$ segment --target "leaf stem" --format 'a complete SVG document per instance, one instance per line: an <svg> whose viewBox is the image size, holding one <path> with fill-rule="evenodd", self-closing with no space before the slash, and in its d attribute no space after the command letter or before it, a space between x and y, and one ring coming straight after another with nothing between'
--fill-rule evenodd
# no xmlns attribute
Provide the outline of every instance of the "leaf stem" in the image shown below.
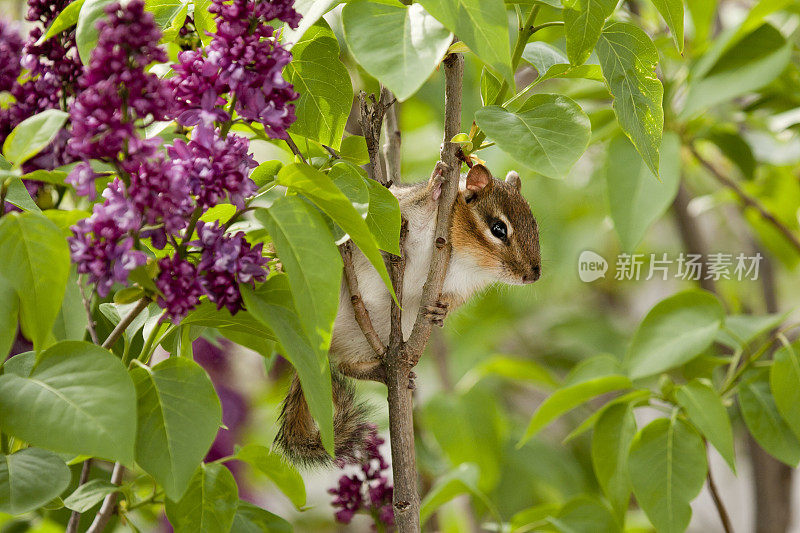
<svg viewBox="0 0 800 533"><path fill-rule="evenodd" d="M150 304L150 297L144 297L137 302L137 304L125 318L121 320L110 334L102 345L103 348L110 349L123 334L126 329L141 312Z"/></svg>
<svg viewBox="0 0 800 533"><path fill-rule="evenodd" d="M713 478L710 465L707 472L707 480L709 489L715 506L718 512L725 533L733 533L733 528L728 513L720 496Z"/></svg>

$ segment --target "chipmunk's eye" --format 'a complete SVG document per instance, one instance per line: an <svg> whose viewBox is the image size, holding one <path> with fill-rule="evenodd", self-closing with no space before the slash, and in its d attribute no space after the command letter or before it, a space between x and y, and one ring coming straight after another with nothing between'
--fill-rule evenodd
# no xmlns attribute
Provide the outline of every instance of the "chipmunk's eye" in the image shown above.
<svg viewBox="0 0 800 533"><path fill-rule="evenodd" d="M499 220L492 223L490 228L493 235L499 239L505 240L507 236L507 228L505 223Z"/></svg>

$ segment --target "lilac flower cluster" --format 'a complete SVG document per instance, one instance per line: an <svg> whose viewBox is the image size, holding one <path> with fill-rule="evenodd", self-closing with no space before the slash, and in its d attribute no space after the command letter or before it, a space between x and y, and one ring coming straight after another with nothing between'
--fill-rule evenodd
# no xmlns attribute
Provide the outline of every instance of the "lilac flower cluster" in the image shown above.
<svg viewBox="0 0 800 533"><path fill-rule="evenodd" d="M23 42L16 25L0 20L0 91L8 91L13 87L21 71L20 59L23 47Z"/></svg>
<svg viewBox="0 0 800 533"><path fill-rule="evenodd" d="M14 100L9 107L0 109L0 143L13 128L24 119L47 109L60 107L75 93L77 80L83 68L77 53L74 30L69 30L40 43L45 30L71 0L46 1L42 0L28 0L29 7L26 19L37 24L30 32L23 50L18 50L17 39L7 28L0 30L0 91L9 90ZM55 156L43 158L41 162L48 162L51 158L56 165L68 163L70 159L64 150L63 136L55 141ZM21 80L17 80L22 68L27 71ZM37 165L27 165L33 169Z"/></svg>
<svg viewBox="0 0 800 533"><path fill-rule="evenodd" d="M256 165L245 138L222 134L215 122L224 117L215 116L208 129L196 128L190 141L176 141L168 150L168 160L158 138L142 139L136 129L151 121L164 120L172 116L172 87L144 69L152 62L166 62L166 55L157 45L161 34L141 0L133 0L123 7L116 3L105 8L108 18L99 24L98 44L80 84L81 92L70 108L73 127L68 148L83 158L67 178L79 194L94 197L96 174L87 160L97 158L114 166L118 174L103 193L104 203L95 205L91 216L73 227L74 235L70 240L73 260L78 264L78 273L87 274L101 296L106 296L115 282L125 282L131 270L147 262L147 257L140 249L139 239L149 239L153 248L162 249L171 242L177 254L160 259L155 283L160 293L158 299L168 318L177 322L199 303L202 296L234 313L243 308L238 284L265 280L267 259L262 256L262 245L251 247L241 232L230 236L220 224L196 224L198 240L190 242L199 214L227 198L241 210L256 188L247 173Z"/></svg>
<svg viewBox="0 0 800 533"><path fill-rule="evenodd" d="M378 448L386 441L378 436L376 427L372 425L365 444L365 451L363 457L352 459L347 463L339 461L338 466L343 469L347 464L357 464L360 468L356 474L340 476L337 488L327 490L334 498L332 505L339 510L334 514L337 521L348 525L356 513L363 510L371 515L376 524L381 523L387 526L394 526L394 519L392 503L393 489L388 478L387 473L389 466Z"/></svg>
<svg viewBox="0 0 800 533"><path fill-rule="evenodd" d="M172 81L176 97L181 110L177 121L186 126L199 126L201 135L212 135L214 121L228 121L230 110L222 107L227 100L221 96L228 94L236 112L244 119L260 122L272 138L287 138L286 129L295 121L294 106L289 103L299 97L282 75L282 70L291 59L291 54L278 43L276 31L265 22L275 19L285 21L293 27L297 26L300 16L293 8L293 2L284 0L214 0L209 10L216 15L217 31L206 50L186 51L179 53L179 63L173 67L176 74Z"/></svg>

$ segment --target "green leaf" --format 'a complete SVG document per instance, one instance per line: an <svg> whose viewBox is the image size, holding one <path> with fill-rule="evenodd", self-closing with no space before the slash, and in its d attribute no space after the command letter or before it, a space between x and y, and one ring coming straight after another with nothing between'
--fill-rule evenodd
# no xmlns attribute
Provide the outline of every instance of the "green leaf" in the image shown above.
<svg viewBox="0 0 800 533"><path fill-rule="evenodd" d="M533 437L551 422L565 413L595 397L614 391L631 387L631 382L626 376L616 375L609 375L587 380L559 389L546 399L537 409L531 419L524 435L517 444L517 449Z"/></svg>
<svg viewBox="0 0 800 533"><path fill-rule="evenodd" d="M612 14L619 0L563 0L563 17L565 24L564 28L566 39L567 54L571 63L577 65L585 63L598 41L606 19Z"/></svg>
<svg viewBox="0 0 800 533"><path fill-rule="evenodd" d="M591 132L589 119L578 104L566 96L551 94L535 94L528 99L517 112L510 112L498 106L483 107L477 111L475 117L478 124L497 144L501 149L532 170L551 178L559 178L564 176L583 153L588 144Z"/></svg>
<svg viewBox="0 0 800 533"><path fill-rule="evenodd" d="M503 448L504 441L502 409L497 398L488 393L485 389L478 387L459 394L438 394L426 403L422 416L425 427L431 428L431 433L451 465L458 465L464 463L474 463L480 472L480 478L477 483L481 490L489 492L496 486L501 472L500 458L495 451Z"/></svg>
<svg viewBox="0 0 800 533"><path fill-rule="evenodd" d="M308 165L300 163L295 163L282 168L278 175L278 182L282 185L296 190L305 196L330 217L348 234L380 275L393 297L394 293L384 261L376 242L365 221L343 193L339 190L328 176Z"/></svg>
<svg viewBox="0 0 800 533"><path fill-rule="evenodd" d="M776 402L771 393L766 368L746 373L740 381L738 399L742 416L752 436L765 451L777 459L794 468L800 461L800 441L789 426L780 415Z"/></svg>
<svg viewBox="0 0 800 533"><path fill-rule="evenodd" d="M616 136L609 144L603 171L606 181L610 213L623 250L632 252L644 236L650 226L663 215L673 202L680 183L680 140L676 133L666 132L662 141L659 173L660 181L649 169L628 139L622 135Z"/></svg>
<svg viewBox="0 0 800 533"><path fill-rule="evenodd" d="M293 59L286 67L284 73L287 81L293 84L300 97L295 104L297 120L291 127L291 132L312 139L336 149L340 147L342 137L353 99L353 89L347 69L339 59L339 47L335 36L328 25L324 20L320 20L308 30L292 49Z"/></svg>
<svg viewBox="0 0 800 533"><path fill-rule="evenodd" d="M86 512L96 505L108 495L120 490L120 487L102 479L92 479L86 483L77 487L77 489L64 500L64 506L71 510L81 513Z"/></svg>
<svg viewBox="0 0 800 533"><path fill-rule="evenodd" d="M627 368L632 379L647 377L679 366L691 360L707 349L713 342L724 318L724 309L715 296L707 292L698 290L691 290L676 294L659 302L648 312L635 333L626 355Z"/></svg>
<svg viewBox="0 0 800 533"><path fill-rule="evenodd" d="M483 360L467 372L457 385L458 390L467 390L471 388L481 380L489 376L495 376L510 380L516 380L528 382L550 389L558 387L558 382L547 368L533 360L501 355L495 355Z"/></svg>
<svg viewBox="0 0 800 533"><path fill-rule="evenodd" d="M176 533L216 533L230 531L232 526L239 502L237 484L231 472L223 465L216 463L200 464L192 477L188 488L181 499L176 502L168 498L165 507L167 516Z"/></svg>
<svg viewBox="0 0 800 533"><path fill-rule="evenodd" d="M613 107L621 128L631 140L652 172L657 174L659 165L659 154L664 118L662 106L663 86L654 71L658 61L658 52L650 38L644 31L630 23L617 22L608 24L604 28L597 45L597 53L603 74L606 79L611 93L614 98Z"/></svg>
<svg viewBox="0 0 800 533"><path fill-rule="evenodd" d="M318 350L326 352L330 346L332 331L338 308L342 266L342 260L329 229L321 214L297 196L280 197L267 209L259 209L255 216L269 232L288 277L298 315L309 338L315 342Z"/></svg>
<svg viewBox="0 0 800 533"><path fill-rule="evenodd" d="M71 477L70 470L59 456L50 451L37 448L26 448L9 455L0 455L0 512L15 515L22 514L41 507L60 495L68 487Z"/></svg>
<svg viewBox="0 0 800 533"><path fill-rule="evenodd" d="M730 315L726 316L723 326L717 336L716 341L735 349L740 348L744 348L758 337L768 331L778 327L786 318L789 313L777 313L763 316L755 315Z"/></svg>
<svg viewBox="0 0 800 533"><path fill-rule="evenodd" d="M566 533L620 533L622 529L609 508L595 497L580 495L568 501L558 512L556 516L547 519L558 531Z"/></svg>
<svg viewBox="0 0 800 533"><path fill-rule="evenodd" d="M477 486L480 473L478 466L473 463L462 463L439 479L425 496L420 505L420 523L424 524L439 507L461 494L467 493L476 496L491 509L493 509L492 503L482 491Z"/></svg>
<svg viewBox="0 0 800 533"><path fill-rule="evenodd" d="M44 37L45 40L49 39L54 36L71 27L77 23L80 11L84 3L84 0L75 0L68 4L58 15L49 27Z"/></svg>
<svg viewBox="0 0 800 533"><path fill-rule="evenodd" d="M116 460L127 465L133 464L136 424L135 420L136 402L133 384L123 364L108 351L90 343L81 341L65 341L52 346L41 354L28 378L6 373L0 377L0 425L7 433L35 445L61 452L95 456Z"/></svg>
<svg viewBox="0 0 800 533"><path fill-rule="evenodd" d="M136 443L136 462L162 486L170 499L176 500L180 498L197 468L211 447L221 422L221 406L213 385L205 371L195 361L182 357L172 357L150 368L141 365L132 369L131 374L137 393L137 409L138 417Z"/></svg>
<svg viewBox="0 0 800 533"><path fill-rule="evenodd" d="M330 170L329 176L334 183L348 198L356 209L363 215L362 207L366 200L368 206L366 212L366 222L379 248L396 255L400 255L399 244L399 237L401 225L401 213L397 198L385 187L375 181L362 176L356 166L346 162L337 162Z"/></svg>
<svg viewBox="0 0 800 533"><path fill-rule="evenodd" d="M365 70L394 92L399 101L404 101L416 92L430 76L444 57L452 40L452 34L418 4L407 6L388 5L359 0L347 4L341 13L346 40L355 58Z"/></svg>
<svg viewBox="0 0 800 533"><path fill-rule="evenodd" d="M742 38L721 55L714 63L700 62L693 68L682 116L687 117L700 112L706 108L760 89L776 79L785 69L790 62L792 43L786 40L776 28L769 24L764 24ZM720 50L725 45L725 41L721 39L715 48ZM715 49L706 54L713 54Z"/></svg>
<svg viewBox="0 0 800 533"><path fill-rule="evenodd" d="M513 82L508 26L508 21L504 4L501 0L424 0L420 2L429 13L456 35L486 64L502 75L509 83Z"/></svg>
<svg viewBox="0 0 800 533"><path fill-rule="evenodd" d="M82 298L80 288L77 281L77 275L73 269L70 275L60 310L56 318L53 329L53 333L55 340L59 341L68 340L83 340L85 336L88 323L88 318Z"/></svg>
<svg viewBox="0 0 800 533"><path fill-rule="evenodd" d="M56 170L47 170L37 169L25 174L21 178L22 180L41 181L58 185L63 185L68 174L67 172Z"/></svg>
<svg viewBox="0 0 800 533"><path fill-rule="evenodd" d="M233 315L225 308L218 310L215 304L204 300L198 307L187 315L182 322L182 325L199 326L215 328L224 336L265 356L269 356L272 352L275 335L261 322L257 320L247 311L240 311Z"/></svg>
<svg viewBox="0 0 800 533"><path fill-rule="evenodd" d="M661 418L652 422L638 433L632 444L628 461L630 478L637 501L659 533L683 533L689 524L692 512L689 504L699 493L705 481L707 470L706 452L701 438L694 429L685 422L673 416L672 418Z"/></svg>
<svg viewBox="0 0 800 533"><path fill-rule="evenodd" d="M5 200L24 211L38 213L42 212L19 177L13 176L9 176L10 181L7 190ZM5 179L0 171L0 181Z"/></svg>
<svg viewBox="0 0 800 533"><path fill-rule="evenodd" d="M195 27L204 46L210 43L212 36L216 31L216 24L214 16L208 10L212 2L211 0L194 0L194 7L193 16Z"/></svg>
<svg viewBox="0 0 800 533"><path fill-rule="evenodd" d="M259 166L254 169L250 176L251 179L255 182L258 187L260 187L275 180L278 172L282 168L283 164L281 161L275 160L271 160L260 164Z"/></svg>
<svg viewBox="0 0 800 533"><path fill-rule="evenodd" d="M357 165L362 165L369 162L369 157L364 137L359 135L349 135L343 139L339 154L342 159L356 164Z"/></svg>
<svg viewBox="0 0 800 533"><path fill-rule="evenodd" d="M678 388L675 393L678 403L686 412L689 419L718 451L728 464L733 472L736 473L734 447L732 426L726 409L719 395L713 388L701 381L694 379L685 385Z"/></svg>
<svg viewBox="0 0 800 533"><path fill-rule="evenodd" d="M4 278L0 274L0 361L5 361L17 336L19 305L19 301L13 286Z"/></svg>
<svg viewBox="0 0 800 533"><path fill-rule="evenodd" d="M179 30L184 24L188 10L188 0L145 0L145 10L153 14L156 24L160 27L163 32L163 36L160 42L170 42L176 38Z"/></svg>
<svg viewBox="0 0 800 533"><path fill-rule="evenodd" d="M282 41L286 44L288 48L305 34L308 29L313 25L326 13L335 6L339 4L341 0L295 0L293 7L302 17L296 29L292 29L289 25L284 25L282 32Z"/></svg>
<svg viewBox="0 0 800 533"><path fill-rule="evenodd" d="M333 416L330 368L326 352L321 350L309 340L302 326L293 302L286 274L278 274L271 277L255 291L244 285L240 287L246 307L253 316L271 328L284 350L283 354L296 369L311 414L319 426L322 443L327 451L333 456L334 447L333 434Z"/></svg>
<svg viewBox="0 0 800 533"><path fill-rule="evenodd" d="M481 75L481 102L483 106L489 106L494 104L502 84L501 80L496 77L489 68L483 67Z"/></svg>
<svg viewBox="0 0 800 533"><path fill-rule="evenodd" d="M522 93L544 81L555 78L584 78L602 82L604 79L599 65L594 64L580 65L572 65L559 49L543 41L535 41L527 44L524 49L522 58L535 67L539 75Z"/></svg>
<svg viewBox="0 0 800 533"><path fill-rule="evenodd" d="M128 316L138 305L138 300L137 302L126 304L104 303L98 306L102 314L115 326L124 318ZM151 304L152 310L152 314L150 308L144 310L137 315L123 333L123 338L126 344L132 343L137 334L144 326L151 316L160 315L161 309Z"/></svg>
<svg viewBox="0 0 800 533"><path fill-rule="evenodd" d="M242 448L236 453L235 458L245 462L256 468L262 473L270 478L275 484L292 502L296 508L300 509L306 505L306 492L303 480L296 468L285 460L281 454L272 451L264 446L249 444Z"/></svg>
<svg viewBox="0 0 800 533"><path fill-rule="evenodd" d="M684 9L682 0L651 0L667 24L671 32L677 49L682 53L684 46Z"/></svg>
<svg viewBox="0 0 800 533"><path fill-rule="evenodd" d="M629 450L637 429L631 403L623 403L611 406L602 413L595 424L591 445L591 453L592 463L598 482L606 496L619 516L623 516L628 507L631 490L630 482L628 476L628 458Z"/></svg>
<svg viewBox="0 0 800 533"><path fill-rule="evenodd" d="M66 112L55 109L48 109L26 119L17 125L3 142L3 154L7 160L15 166L20 167L26 161L35 155L48 145L62 127L70 115Z"/></svg>
<svg viewBox="0 0 800 533"><path fill-rule="evenodd" d="M106 16L104 9L114 1L112 0L85 0L79 14L76 29L76 43L81 61L84 65L88 65L91 53L96 46L99 33L97 27L98 22Z"/></svg>
<svg viewBox="0 0 800 533"><path fill-rule="evenodd" d="M291 524L282 518L266 510L244 501L240 501L235 515L231 531L238 533L292 533L293 529Z"/></svg>
<svg viewBox="0 0 800 533"><path fill-rule="evenodd" d="M650 389L637 389L619 396L606 403L599 409L590 415L578 426L563 439L561 443L565 444L590 430L606 410L616 405L625 404L629 404L633 407L647 402L652 395Z"/></svg>
<svg viewBox="0 0 800 533"><path fill-rule="evenodd" d="M775 353L773 363L770 369L770 388L778 410L796 436L800 437L800 409L800 369L800 344L785 345Z"/></svg>
<svg viewBox="0 0 800 533"><path fill-rule="evenodd" d="M14 287L20 300L20 317L36 349L41 350L51 333L54 322L61 308L69 273L69 251L66 240L56 225L40 215L29 213L9 213L0 220L0 250L4 250L0 257L0 272Z"/></svg>

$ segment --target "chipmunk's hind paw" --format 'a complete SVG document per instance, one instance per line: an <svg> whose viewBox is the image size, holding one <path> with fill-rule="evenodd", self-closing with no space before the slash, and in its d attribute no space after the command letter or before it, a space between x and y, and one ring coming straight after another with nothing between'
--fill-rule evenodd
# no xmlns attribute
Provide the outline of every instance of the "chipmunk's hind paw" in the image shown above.
<svg viewBox="0 0 800 533"><path fill-rule="evenodd" d="M449 312L449 304L442 302L437 302L434 306L425 306L425 318L431 321L435 325L443 328L443 322Z"/></svg>

